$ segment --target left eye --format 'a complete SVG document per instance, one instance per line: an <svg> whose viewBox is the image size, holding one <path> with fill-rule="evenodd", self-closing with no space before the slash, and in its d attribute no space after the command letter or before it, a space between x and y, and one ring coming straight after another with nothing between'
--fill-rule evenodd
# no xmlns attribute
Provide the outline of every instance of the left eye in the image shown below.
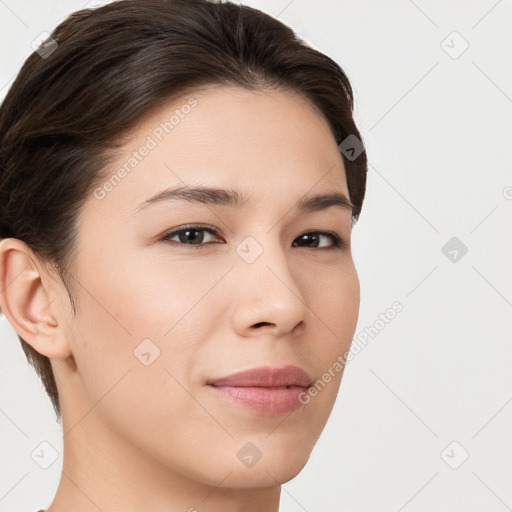
<svg viewBox="0 0 512 512"><path fill-rule="evenodd" d="M205 245L205 232L214 238L218 235L217 229L213 226L206 227L196 226L186 226L169 232L163 236L161 240L169 241L184 245L189 245L199 247ZM302 241L305 247L314 248L323 248L327 245L321 245L320 240L325 238L331 241L330 249L335 249L343 246L344 242L339 236L334 233L318 231L312 231L301 234L293 243L293 246L298 246L297 241ZM171 240L176 237L178 240Z"/></svg>
<svg viewBox="0 0 512 512"><path fill-rule="evenodd" d="M308 247L307 243L308 244L313 244L312 248L327 247L325 246L315 245L316 242L317 244L322 237L331 240L332 244L330 247L332 249L340 248L344 245L344 241L337 235L333 233L317 231L311 231L313 232L302 233L297 239L297 240L301 239L306 242L306 247ZM293 245L296 246L296 242L294 241Z"/></svg>

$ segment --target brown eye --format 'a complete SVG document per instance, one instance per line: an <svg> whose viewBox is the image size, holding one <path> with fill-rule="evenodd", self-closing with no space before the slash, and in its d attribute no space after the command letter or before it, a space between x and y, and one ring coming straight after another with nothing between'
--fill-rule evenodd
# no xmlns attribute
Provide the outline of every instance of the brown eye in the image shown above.
<svg viewBox="0 0 512 512"><path fill-rule="evenodd" d="M296 240L300 240L304 243L306 247L313 248L322 248L326 246L319 247L320 242L322 239L322 237L330 239L332 242L331 248L338 248L345 244L344 243L339 236L333 233L325 232L311 232L305 233L299 236ZM293 245L296 246L296 242L294 241Z"/></svg>
<svg viewBox="0 0 512 512"><path fill-rule="evenodd" d="M197 246L206 245L204 242L208 237L204 235L207 233L215 238L217 231L213 226L208 227L198 226L185 226L167 233L163 236L161 240L175 242L184 245L193 245ZM176 236L177 240L170 240Z"/></svg>
<svg viewBox="0 0 512 512"><path fill-rule="evenodd" d="M206 245L211 242L207 237L217 238L218 230L213 226L191 226L184 226L166 233L161 240L171 242L174 244L192 246L196 248ZM294 247L301 246L313 249L336 249L345 245L344 240L334 233L318 231L312 231L300 235L292 244ZM322 242L327 239L331 241L331 245Z"/></svg>

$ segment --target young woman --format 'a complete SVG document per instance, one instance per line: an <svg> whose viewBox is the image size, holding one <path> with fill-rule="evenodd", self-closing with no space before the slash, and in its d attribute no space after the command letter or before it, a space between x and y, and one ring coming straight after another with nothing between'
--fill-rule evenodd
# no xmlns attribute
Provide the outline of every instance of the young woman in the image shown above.
<svg viewBox="0 0 512 512"><path fill-rule="evenodd" d="M245 6L201 0L126 0L74 13L54 30L50 39L27 59L0 109L0 307L18 335L25 353L40 376L64 429L63 475L48 512L125 511L278 511L281 485L296 476L305 465L334 405L359 312L359 283L350 248L351 230L361 211L365 191L367 163L362 140L353 119L353 93L347 77L334 61L300 41L288 27L262 12Z"/></svg>

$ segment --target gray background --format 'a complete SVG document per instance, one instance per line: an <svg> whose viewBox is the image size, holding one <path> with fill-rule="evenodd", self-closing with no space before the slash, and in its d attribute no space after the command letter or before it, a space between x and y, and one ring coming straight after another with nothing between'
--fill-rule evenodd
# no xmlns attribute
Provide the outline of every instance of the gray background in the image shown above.
<svg viewBox="0 0 512 512"><path fill-rule="evenodd" d="M281 511L383 511L388 512L437 510L499 512L512 509L512 394L511 377L512 271L512 176L510 164L512 133L512 1L346 1L268 0L242 2L265 11L292 26L307 42L335 59L346 72L355 89L357 122L365 142L370 163L367 193L361 217L353 232L353 252L362 287L362 304L355 338L369 332L367 343L347 367L333 413L303 472L282 487ZM30 455L45 440L62 453L62 433L34 370L28 367L12 327L0 318L0 511L23 512L50 505L63 467L61 456L47 470L39 467ZM2 100L38 34L51 31L62 18L83 6L99 6L100 2L0 0L0 96ZM405 309L383 328L376 321L398 300Z"/></svg>

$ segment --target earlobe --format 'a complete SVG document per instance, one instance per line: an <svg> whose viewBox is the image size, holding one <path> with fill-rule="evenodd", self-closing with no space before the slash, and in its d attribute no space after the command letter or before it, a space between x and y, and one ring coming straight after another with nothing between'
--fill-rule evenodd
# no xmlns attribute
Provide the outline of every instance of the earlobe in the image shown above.
<svg viewBox="0 0 512 512"><path fill-rule="evenodd" d="M0 241L0 307L10 323L17 333L38 352L48 357L63 358L70 356L69 348L66 341L63 337L62 329L58 329L58 323L50 309L50 302L47 291L43 285L42 277L36 263L37 259L29 247L19 239L9 238Z"/></svg>

